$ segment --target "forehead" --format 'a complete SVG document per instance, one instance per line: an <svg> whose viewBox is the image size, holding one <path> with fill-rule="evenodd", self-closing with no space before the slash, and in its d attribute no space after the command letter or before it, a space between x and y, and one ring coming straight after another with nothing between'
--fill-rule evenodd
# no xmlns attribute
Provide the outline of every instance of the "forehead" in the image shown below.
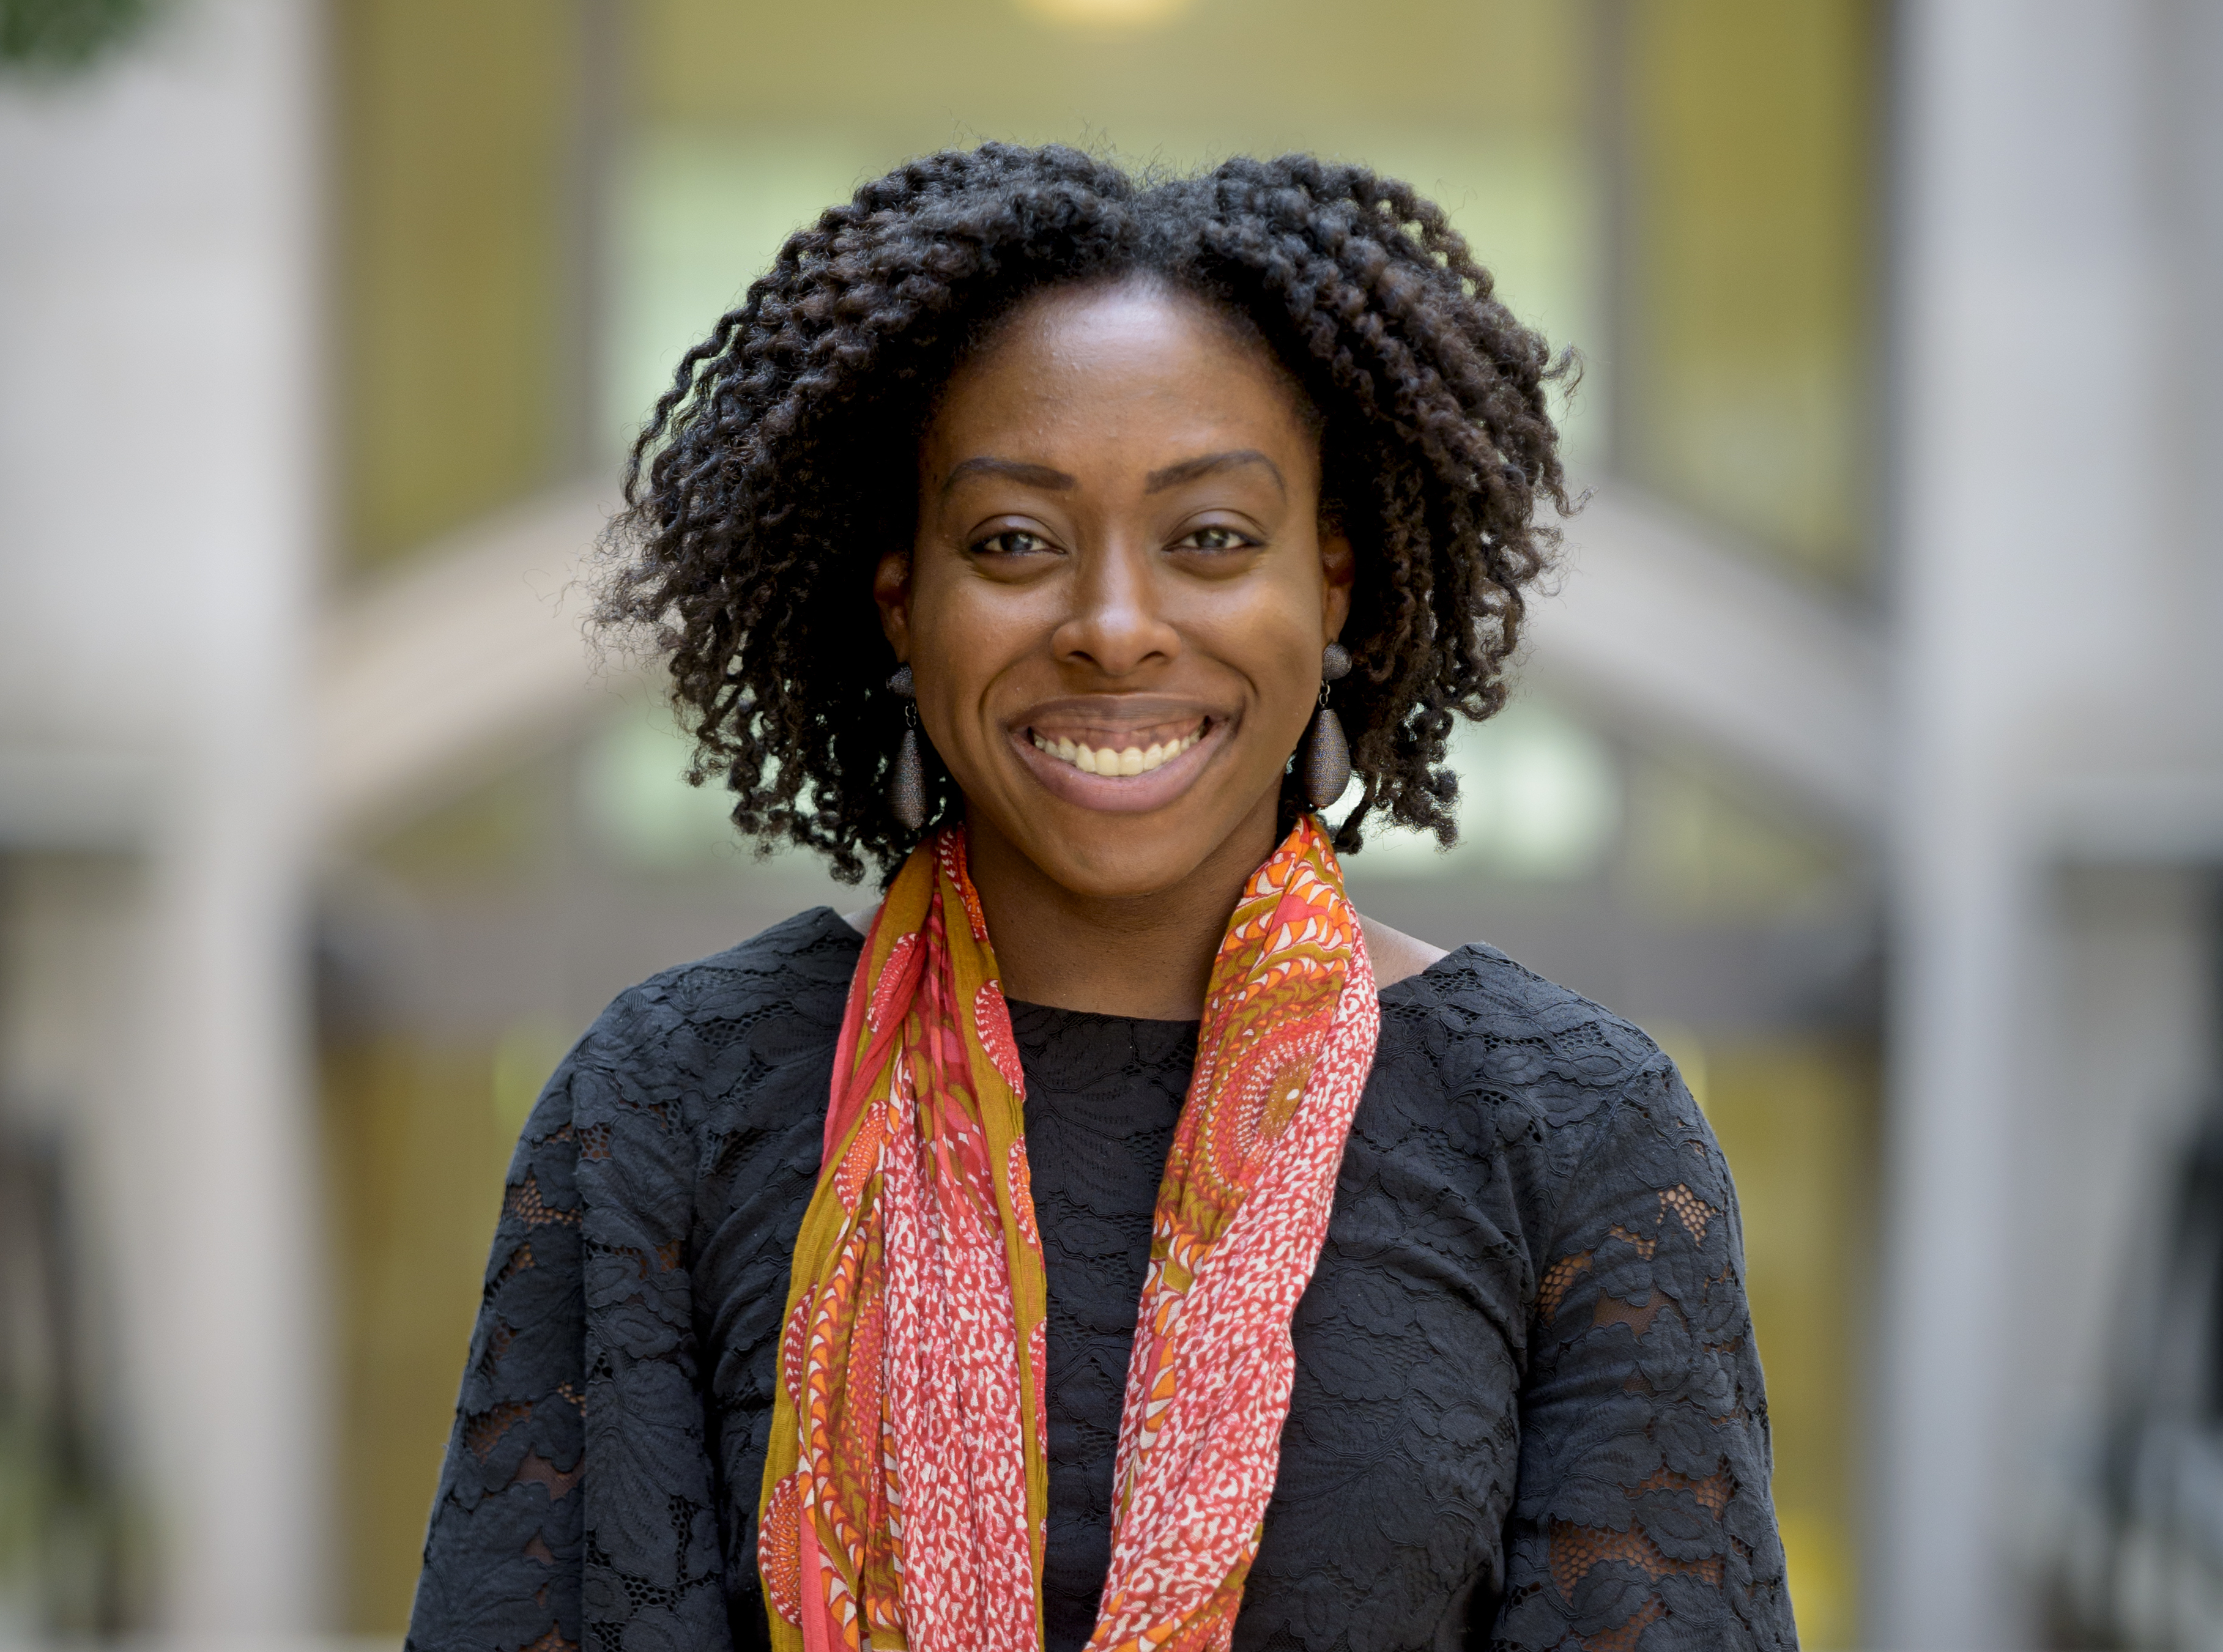
<svg viewBox="0 0 2223 1652"><path fill-rule="evenodd" d="M1300 390L1260 337L1204 299L1154 281L1140 280L1051 290L1032 296L1000 323L950 378L926 434L927 468L936 470L992 448L1004 457L1047 456L1052 448L1068 461L1095 452L1108 463L1145 449L1156 455L1202 442L1261 447L1292 460L1315 454L1317 445ZM1016 443L1031 454L1005 451Z"/></svg>

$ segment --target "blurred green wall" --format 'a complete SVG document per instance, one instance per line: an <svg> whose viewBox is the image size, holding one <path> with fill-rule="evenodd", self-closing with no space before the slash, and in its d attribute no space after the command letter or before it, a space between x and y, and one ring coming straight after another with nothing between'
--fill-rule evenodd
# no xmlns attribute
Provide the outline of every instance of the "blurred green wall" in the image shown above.
<svg viewBox="0 0 2223 1652"><path fill-rule="evenodd" d="M337 341L342 535L350 563L374 567L409 555L434 536L545 485L566 468L576 412L564 405L582 339L566 335L567 297L578 275L569 243L577 166L572 116L585 67L571 0L337 0L333 33L339 200L334 242L340 322Z"/></svg>

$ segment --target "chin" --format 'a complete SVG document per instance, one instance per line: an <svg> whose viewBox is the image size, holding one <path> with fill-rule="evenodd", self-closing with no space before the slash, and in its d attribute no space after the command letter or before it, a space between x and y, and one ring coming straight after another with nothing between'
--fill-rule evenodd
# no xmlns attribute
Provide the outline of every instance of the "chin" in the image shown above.
<svg viewBox="0 0 2223 1652"><path fill-rule="evenodd" d="M1095 900L1133 900L1174 889L1199 871L1230 839L1242 832L1246 823L1243 814L1231 820L1190 819L1155 821L1080 811L1058 810L1060 816L1082 813L1087 817L1051 837L1036 831L1017 845L1045 875L1072 893Z"/></svg>
<svg viewBox="0 0 2223 1652"><path fill-rule="evenodd" d="M1174 848L1134 842L1137 834L1093 833L1092 841L1067 840L1044 847L1045 853L1033 857L1040 870L1071 893L1098 900L1138 899L1175 888L1193 872L1204 857Z"/></svg>

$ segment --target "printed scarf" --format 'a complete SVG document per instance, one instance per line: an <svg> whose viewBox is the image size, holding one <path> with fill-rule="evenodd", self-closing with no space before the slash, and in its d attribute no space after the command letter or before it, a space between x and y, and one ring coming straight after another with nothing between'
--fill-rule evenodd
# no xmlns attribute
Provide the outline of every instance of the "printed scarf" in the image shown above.
<svg viewBox="0 0 2223 1652"><path fill-rule="evenodd" d="M946 829L913 851L884 900L852 983L838 1050L822 1170L796 1245L761 1506L759 1551L774 1647L784 1652L901 1648L911 1652L1038 1652L1046 1492L1044 1270L1023 1134L1023 1077L960 827ZM1179 1652L1227 1647L1274 1480L1294 1368L1288 1321L1319 1258L1345 1140L1375 1053L1380 1013L1370 964L1326 835L1307 815L1247 883L1210 973L1195 1068L1159 1193L1117 1449L1112 1559L1089 1652Z"/></svg>

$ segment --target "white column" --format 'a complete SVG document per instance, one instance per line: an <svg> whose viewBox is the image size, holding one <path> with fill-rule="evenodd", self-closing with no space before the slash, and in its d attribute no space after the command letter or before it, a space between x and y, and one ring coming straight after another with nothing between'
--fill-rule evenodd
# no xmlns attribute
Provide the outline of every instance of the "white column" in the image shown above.
<svg viewBox="0 0 2223 1652"><path fill-rule="evenodd" d="M144 895L134 971L69 1008L84 1036L118 1046L117 1079L79 1096L107 1228L97 1247L114 1281L129 1425L125 1463L154 1519L160 1563L159 1628L221 1639L315 1628L325 1613L326 1432L334 1404L326 1367L312 1094L307 1074L301 721L319 518L322 409L317 394L321 9L303 0L188 0L158 9L147 34L79 80L0 91L0 744L22 751L129 751L151 780L111 835L139 844Z"/></svg>
<svg viewBox="0 0 2223 1652"><path fill-rule="evenodd" d="M2028 1278L2047 1246L2031 1241L2055 1219L2025 1196L2031 1086L2044 1083L2047 853L2037 807L2046 775L2072 767L2095 721L2079 704L2105 693L2152 597L2124 556L2153 540L2154 449L2145 6L2120 0L1912 0L1901 9L1895 145L1894 361L1886 429L1896 482L1894 905L1889 1123L1869 1604L1871 1639L1886 1649L1976 1649L2034 1642L2009 1540L2027 1484L2013 1328L2044 1302Z"/></svg>

